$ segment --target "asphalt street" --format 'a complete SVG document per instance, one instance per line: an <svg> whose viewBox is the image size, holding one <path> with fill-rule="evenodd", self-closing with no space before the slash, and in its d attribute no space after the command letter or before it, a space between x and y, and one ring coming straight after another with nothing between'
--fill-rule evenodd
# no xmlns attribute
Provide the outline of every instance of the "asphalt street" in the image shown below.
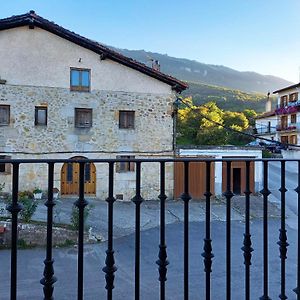
<svg viewBox="0 0 300 300"><path fill-rule="evenodd" d="M298 185L298 162L286 162L286 169L285 184L287 190L285 194L286 202L286 208L287 222L290 227L297 229L298 204L298 195L295 191ZM281 203L281 194L280 190L281 184L281 166L280 162L270 162L269 167L269 189L271 193L268 200L274 203L279 207Z"/></svg>
<svg viewBox="0 0 300 300"><path fill-rule="evenodd" d="M33 249L29 250L20 250L18 258L18 300L29 300L42 299L42 287L38 281L42 278L45 249ZM178 222L167 225L166 232L167 247L169 264L168 268L166 288L167 299L178 300L183 298L183 222ZM141 238L141 299L146 300L159 299L159 286L157 266L154 262L157 260L159 237L158 227L142 231ZM118 269L116 273L114 295L114 299L134 299L134 235L132 234L114 240L115 258ZM66 248L64 249L54 249L54 266L55 274L58 280L55 284L55 299L63 300L76 299L76 286L77 248ZM85 274L84 278L85 292L85 299L105 299L105 285L104 274L101 270L104 265L107 244L103 243L85 246ZM189 277L190 299L204 299L205 291L204 284L203 259L201 255L203 251L204 222L191 222L190 227L190 268ZM214 255L212 269L212 300L225 300L225 221L212 221L212 241ZM241 250L245 223L241 221L232 221L232 300L244 299L244 272L243 255ZM251 268L251 293L252 299L258 299L262 294L262 222L259 218L251 222L252 241L254 249ZM279 219L275 218L270 220L269 227L270 236L269 240L270 258L269 265L270 271L269 286L271 299L277 299L280 292L280 263L279 252L277 243L278 239ZM296 231L288 227L288 238L289 246L286 272L287 294L290 299L295 299L295 295L292 289L296 287ZM0 281L1 279L0 291L1 299L9 299L9 274L10 256L9 251L1 251Z"/></svg>
<svg viewBox="0 0 300 300"><path fill-rule="evenodd" d="M118 268L115 279L114 300L134 299L134 248L135 212L133 203L115 202L114 207L114 247L116 264ZM86 226L93 229L88 231L101 240L101 243L85 245L84 264L85 273L84 277L85 295L84 299L105 299L106 295L104 274L101 269L104 267L107 247L107 202L88 198L91 209ZM159 238L159 201L145 201L141 207L141 299L146 300L159 299L159 286L157 265ZM179 300L183 299L183 205L182 201L170 201L166 202L166 239L169 264L168 268L166 288L166 299ZM205 278L202 253L205 224L205 201L190 201L190 230L189 234L190 246L190 263L189 277L190 299L203 299L205 295ZM214 254L211 277L213 300L225 300L226 269L226 245L225 241L226 215L226 208L224 200L220 199L211 201L212 213L212 245ZM280 193L277 194L280 171L277 166L270 166L270 176L269 180L273 203L269 203L269 282L270 298L277 299L280 292L280 264L278 240L280 224L280 211L279 207ZM39 281L43 275L45 249L39 248L18 251L18 300L29 300L42 299L42 287ZM232 248L232 300L244 299L244 268L242 247L245 228L244 218L245 204L244 197L233 197L232 202L231 238ZM76 299L77 275L77 247L53 249L55 275L58 280L55 284L54 299L63 300ZM262 197L251 196L251 223L252 245L254 249L252 253L251 278L251 299L257 299L263 294L262 233ZM296 193L291 190L291 195L287 193L288 216L287 221L288 248L286 274L287 294L290 299L296 299L295 294L292 290L296 287L296 269L297 231L295 225L296 215L293 209ZM0 253L0 299L9 299L10 281L10 252L3 249ZM76 199L63 199L55 207L54 218L56 222L69 223L72 206ZM46 221L46 208L41 202L33 219ZM295 188L295 177L293 169L288 172L287 189Z"/></svg>

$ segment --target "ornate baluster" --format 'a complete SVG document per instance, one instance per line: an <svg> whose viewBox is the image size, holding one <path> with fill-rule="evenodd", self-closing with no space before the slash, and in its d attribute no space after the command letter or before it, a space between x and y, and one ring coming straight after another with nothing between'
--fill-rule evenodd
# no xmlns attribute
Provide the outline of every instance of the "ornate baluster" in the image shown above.
<svg viewBox="0 0 300 300"><path fill-rule="evenodd" d="M230 204L231 199L234 195L231 190L231 161L227 161L226 164L226 190L224 194L223 194L226 198L226 299L229 300L231 299L231 202Z"/></svg>
<svg viewBox="0 0 300 300"><path fill-rule="evenodd" d="M298 222L298 237L297 242L298 240L297 247L297 287L293 290L296 294L297 296L297 300L299 300L300 298L300 269L299 265L300 261L300 222L300 161L298 161L298 185L296 189L295 190L298 196L298 214L297 218Z"/></svg>
<svg viewBox="0 0 300 300"><path fill-rule="evenodd" d="M279 245L280 256L281 260L281 292L279 296L280 299L287 299L287 297L285 291L285 261L287 258L287 248L289 245L287 242L287 238L285 224L285 194L287 190L285 186L285 161L281 161L281 186L279 190L281 193L281 227L279 231L280 232L279 236L279 240L277 244Z"/></svg>
<svg viewBox="0 0 300 300"><path fill-rule="evenodd" d="M46 254L46 258L44 261L44 266L45 264L43 276L44 276L40 281L41 284L44 285L43 291L44 291L44 300L51 300L55 298L52 297L54 288L53 285L57 280L54 276L54 270L53 265L54 261L52 258L52 237L53 215L53 208L55 205L55 201L53 201L53 190L54 168L54 163L50 162L48 165L48 198L44 205L47 207L47 239Z"/></svg>
<svg viewBox="0 0 300 300"><path fill-rule="evenodd" d="M250 300L250 270L251 260L253 248L251 247L252 243L251 241L250 226L250 193L251 195L250 186L250 161L246 161L246 188L244 192L245 196L245 231L243 244L244 246L240 249L242 249L244 253L245 275L245 298L246 300Z"/></svg>
<svg viewBox="0 0 300 300"><path fill-rule="evenodd" d="M205 266L204 270L206 274L206 300L210 300L211 298L211 281L210 274L212 271L211 267L212 265L212 259L214 256L212 252L212 247L211 243L212 241L210 235L211 210L210 203L210 199L212 195L211 190L210 192L211 170L211 162L207 160L206 165L206 191L204 195L205 195L206 199L206 216L205 220L206 226L205 224L206 233L204 241L204 253L203 251L202 256L204 259L204 266Z"/></svg>
<svg viewBox="0 0 300 300"><path fill-rule="evenodd" d="M11 238L11 288L10 290L11 300L17 300L17 248L18 234L17 230L18 224L18 214L22 209L22 205L18 203L18 197L19 175L19 163L13 163L12 189L12 203L6 209L11 213L12 217Z"/></svg>
<svg viewBox="0 0 300 300"><path fill-rule="evenodd" d="M115 199L113 195L114 179L114 162L109 162L109 176L108 191L109 189L108 197L106 200L108 204L108 247L106 251L106 255L105 266L102 270L106 273L105 277L106 281L107 297L108 300L112 300L112 291L114 287L114 281L115 275L113 274L117 271L117 267L115 265L113 245L113 206Z"/></svg>
<svg viewBox="0 0 300 300"><path fill-rule="evenodd" d="M260 297L260 300L271 300L271 299L268 295L268 197L271 193L268 188L268 161L264 160L263 163L263 188L260 192L263 196L263 277L263 296Z"/></svg>
<svg viewBox="0 0 300 300"><path fill-rule="evenodd" d="M140 208L142 201L143 203L143 199L141 196L141 162L137 161L136 164L136 194L135 196L132 200L134 203L136 207L135 212L135 262L135 300L139 300L140 298Z"/></svg>
<svg viewBox="0 0 300 300"><path fill-rule="evenodd" d="M167 247L165 243L165 202L167 198L166 194L165 193L165 162L161 162L160 165L160 194L158 197L160 200L160 241L158 258L160 258L155 263L159 266L158 271L159 269L160 293L160 298L161 300L165 299L165 281L167 280L166 276L167 272L167 266L169 263L167 259L167 253L166 249Z"/></svg>
<svg viewBox="0 0 300 300"><path fill-rule="evenodd" d="M75 203L78 209L79 218L78 235L78 288L77 292L78 296L78 300L82 300L83 298L83 268L84 248L83 250L84 242L84 210L85 206L89 203L85 200L84 195L84 172L85 162L79 162L79 198Z"/></svg>
<svg viewBox="0 0 300 300"><path fill-rule="evenodd" d="M184 300L188 300L189 296L189 242L189 201L191 200L191 196L189 194L189 161L184 161L184 191L182 195L181 194L181 198L184 203Z"/></svg>

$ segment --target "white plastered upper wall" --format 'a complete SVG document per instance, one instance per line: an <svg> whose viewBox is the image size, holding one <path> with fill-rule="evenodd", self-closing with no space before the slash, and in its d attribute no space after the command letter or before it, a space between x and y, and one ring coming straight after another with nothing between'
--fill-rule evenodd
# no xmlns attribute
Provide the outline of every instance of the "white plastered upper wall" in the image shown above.
<svg viewBox="0 0 300 300"><path fill-rule="evenodd" d="M21 27L0 31L0 78L6 80L8 84L17 85L40 86L70 88L70 67L84 68L91 69L91 90L101 90L161 94L172 94L171 86L147 75L118 63L108 59L101 61L98 54L40 28L29 29L28 26Z"/></svg>

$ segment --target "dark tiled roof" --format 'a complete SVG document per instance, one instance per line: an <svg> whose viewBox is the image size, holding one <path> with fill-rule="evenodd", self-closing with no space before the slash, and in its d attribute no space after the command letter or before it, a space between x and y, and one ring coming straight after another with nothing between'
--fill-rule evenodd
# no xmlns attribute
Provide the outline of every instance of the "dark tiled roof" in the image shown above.
<svg viewBox="0 0 300 300"><path fill-rule="evenodd" d="M0 20L0 30L4 30L17 27L24 26L32 27L36 26L43 29L83 47L88 49L100 55L102 59L108 58L119 63L152 77L172 86L172 88L178 92L180 92L188 88L188 84L173 77L151 68L137 61L127 57L95 41L93 41L68 30L52 22L37 15L34 11L25 14L14 16Z"/></svg>
<svg viewBox="0 0 300 300"><path fill-rule="evenodd" d="M257 117L256 118L256 119L260 119L268 117L275 116L275 111L270 111L272 112L266 112L261 115Z"/></svg>
<svg viewBox="0 0 300 300"><path fill-rule="evenodd" d="M300 85L300 83L299 83L292 85L275 91L272 93L274 94L287 90L299 87Z"/></svg>

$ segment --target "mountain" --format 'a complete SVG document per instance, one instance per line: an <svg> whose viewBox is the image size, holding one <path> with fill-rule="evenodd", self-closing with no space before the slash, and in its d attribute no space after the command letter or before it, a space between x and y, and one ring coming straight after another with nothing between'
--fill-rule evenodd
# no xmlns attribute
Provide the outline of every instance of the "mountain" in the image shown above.
<svg viewBox="0 0 300 300"><path fill-rule="evenodd" d="M151 67L151 63L150 59L154 59L159 61L161 66L161 71L167 74L169 74L177 78L185 81L209 85L224 87L232 89L244 91L250 93L261 93L266 95L269 90L271 92L277 89L293 84L293 83L278 77L267 75L263 75L253 72L241 72L224 66L207 64L201 63L194 60L190 60L182 58L177 58L162 54L149 52L142 50L115 49L125 55L143 63Z"/></svg>
<svg viewBox="0 0 300 300"><path fill-rule="evenodd" d="M210 101L215 102L219 108L226 110L233 111L242 111L246 109L252 109L259 113L265 111L265 105L267 96L263 94L242 92L243 91L228 88L197 83L192 82L188 82L189 86L189 89L183 92L182 95L184 97L192 96L194 105L201 105ZM272 107L275 109L276 97L272 97Z"/></svg>

